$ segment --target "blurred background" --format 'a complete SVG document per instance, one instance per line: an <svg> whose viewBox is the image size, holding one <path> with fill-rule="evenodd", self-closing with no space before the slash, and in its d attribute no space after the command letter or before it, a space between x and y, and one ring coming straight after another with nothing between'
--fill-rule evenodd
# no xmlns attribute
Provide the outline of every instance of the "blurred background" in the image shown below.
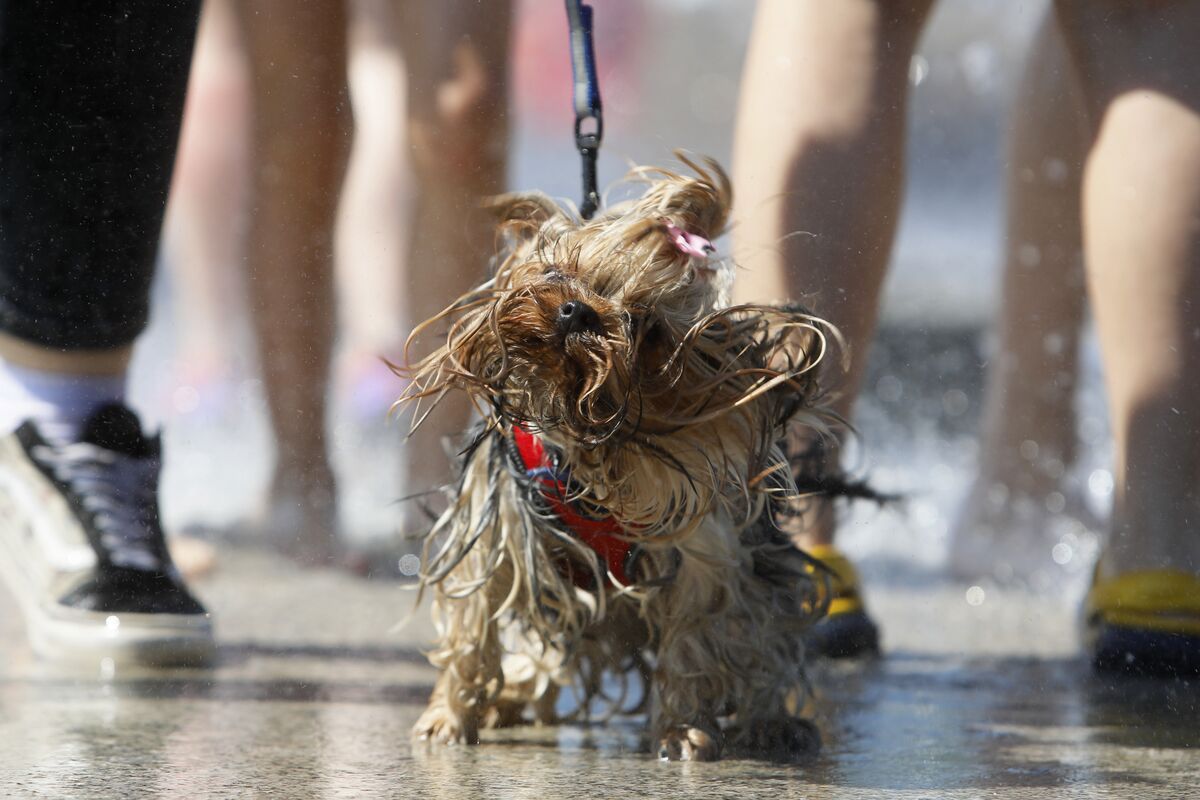
<svg viewBox="0 0 1200 800"><path fill-rule="evenodd" d="M983 370L991 356L988 327L998 301L999 267L1003 251L1003 185L1006 121L1025 47L1045 4L994 0L941 2L911 64L908 175L903 215L879 332L859 413L854 463L882 490L904 494L907 501L892 509L858 508L838 541L873 582L919 583L928 580L945 557L947 531L974 471ZM264 500L273 455L257 362L245 320L240 239L247 223L236 182L217 187L230 243L224 250L198 245L189 232L188 212L174 197L163 248L152 328L138 345L132 400L149 422L166 426L164 513L171 531L236 531ZM329 414L332 456L340 479L344 536L355 543L390 543L396 534L397 499L406 493L395 455L406 430L386 413L403 385L379 366L378 356L391 356L411 321L399 318L394 294L405 269L416 282L430 265L405 265L406 216L412 204L403 155L404 63L394 38L378 24L392 13L384 0L354 0L350 76L355 119L370 124L377 147L396 156L395 165L380 168L371 221L358 220L357 230L373 234L338 243L340 313L346 321L334 363ZM601 184L618 180L630 164L668 164L676 147L711 156L728 166L741 65L752 17L751 4L698 0L598 0L595 38L606 125L600 164ZM536 189L578 201L580 164L574 148L566 31L560 3L518 1L512 36L510 189ZM1082 453L1068 480L1098 514L1106 508L1113 481L1107 470L1107 435L1095 347L1086 334L1078 412ZM204 114L223 119L245 114L238 86L236 31L205 21L193 74L192 93L204 91ZM1053 564L1078 579L1057 584L1078 592L1096 549L1093 534L1076 526L1055 543Z"/></svg>

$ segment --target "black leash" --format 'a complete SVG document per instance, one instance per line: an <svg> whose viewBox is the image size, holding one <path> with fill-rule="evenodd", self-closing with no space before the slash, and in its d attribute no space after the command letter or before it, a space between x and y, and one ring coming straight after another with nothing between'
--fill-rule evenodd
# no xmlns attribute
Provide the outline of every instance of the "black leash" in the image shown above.
<svg viewBox="0 0 1200 800"><path fill-rule="evenodd" d="M575 116L574 128L576 145L582 159L583 201L580 207L580 215L586 220L592 217L600 203L597 187L597 156L603 133L602 107L595 65L592 31L593 8L577 0L565 0L570 32L570 46L574 88L573 97Z"/></svg>

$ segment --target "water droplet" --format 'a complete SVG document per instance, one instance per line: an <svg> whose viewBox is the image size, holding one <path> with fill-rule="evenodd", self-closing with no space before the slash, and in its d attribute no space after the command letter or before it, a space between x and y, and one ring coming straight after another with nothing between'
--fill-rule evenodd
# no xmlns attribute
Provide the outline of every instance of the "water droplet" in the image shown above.
<svg viewBox="0 0 1200 800"><path fill-rule="evenodd" d="M903 385L901 381L892 375L884 375L878 381L876 385L876 391L881 401L888 403L894 403L898 402L902 399L904 391Z"/></svg>
<svg viewBox="0 0 1200 800"><path fill-rule="evenodd" d="M969 406L969 400L966 394L960 390L956 389L951 389L944 393L942 399L943 408L946 414L953 417L959 416L966 412Z"/></svg>
<svg viewBox="0 0 1200 800"><path fill-rule="evenodd" d="M1046 508L1050 513L1055 514L1061 513L1065 507L1065 496L1060 492L1056 491L1052 491L1045 497L1045 504Z"/></svg>
<svg viewBox="0 0 1200 800"><path fill-rule="evenodd" d="M1061 159L1051 157L1044 160L1042 166L1042 172L1047 181L1053 184L1060 185L1066 182L1069 172L1067 164Z"/></svg>
<svg viewBox="0 0 1200 800"><path fill-rule="evenodd" d="M915 523L920 527L925 529L929 529L933 527L939 522L941 515L937 506L934 502L928 501L916 501L911 506L910 512Z"/></svg>
<svg viewBox="0 0 1200 800"><path fill-rule="evenodd" d="M1049 458L1042 464L1042 469L1046 476L1052 479L1057 480L1061 479L1065 473L1065 466L1061 460L1056 458Z"/></svg>
<svg viewBox="0 0 1200 800"><path fill-rule="evenodd" d="M1051 554L1053 560L1060 565L1065 565L1070 562L1074 555L1072 546L1061 542L1053 547Z"/></svg>
<svg viewBox="0 0 1200 800"><path fill-rule="evenodd" d="M1037 267L1041 262L1041 251L1037 246L1029 243L1026 243L1019 246L1017 252L1017 259L1021 265L1030 268Z"/></svg>
<svg viewBox="0 0 1200 800"><path fill-rule="evenodd" d="M200 401L200 396L199 392L195 387L188 385L184 385L177 388L172 395L172 403L175 413L182 415L186 415L192 413L199 407Z"/></svg>
<svg viewBox="0 0 1200 800"><path fill-rule="evenodd" d="M1110 495L1114 488L1114 481L1111 472L1105 469L1095 469L1089 475L1087 482L1088 488L1091 493L1099 497L1106 497Z"/></svg>
<svg viewBox="0 0 1200 800"><path fill-rule="evenodd" d="M965 597L967 603L972 606L979 606L983 604L986 598L986 594L983 588L977 585L973 585L966 590Z"/></svg>
<svg viewBox="0 0 1200 800"><path fill-rule="evenodd" d="M919 86L928 76L930 69L929 61L920 54L914 54L911 59L908 76L910 83L913 87Z"/></svg>
<svg viewBox="0 0 1200 800"><path fill-rule="evenodd" d="M1108 437L1108 423L1106 418L1095 414L1086 413L1081 415L1078 427L1080 437L1085 443L1095 446L1104 442Z"/></svg>
<svg viewBox="0 0 1200 800"><path fill-rule="evenodd" d="M1056 356L1062 354L1065 348L1065 338L1061 333L1047 333L1043 340L1043 347L1046 354Z"/></svg>
<svg viewBox="0 0 1200 800"><path fill-rule="evenodd" d="M977 40L967 45L962 51L959 60L968 86L976 95L990 94L998 88L1003 71L1000 66L997 48L987 41Z"/></svg>
<svg viewBox="0 0 1200 800"><path fill-rule="evenodd" d="M399 559L398 567L402 575L409 576L413 576L419 573L421 564L418 556L414 554L406 554Z"/></svg>
<svg viewBox="0 0 1200 800"><path fill-rule="evenodd" d="M1032 461L1037 458L1039 451L1039 447L1037 442L1032 440L1027 439L1022 442L1019 447L1019 452L1022 458Z"/></svg>

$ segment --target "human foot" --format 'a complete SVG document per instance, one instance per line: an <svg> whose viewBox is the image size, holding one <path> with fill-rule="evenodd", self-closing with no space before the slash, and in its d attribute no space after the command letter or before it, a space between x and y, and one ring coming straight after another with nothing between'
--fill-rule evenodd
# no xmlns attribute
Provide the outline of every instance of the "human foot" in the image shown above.
<svg viewBox="0 0 1200 800"><path fill-rule="evenodd" d="M979 477L971 488L952 527L947 567L950 574L964 580L990 579L1003 584L1022 583L1037 588L1049 587L1063 573L1078 573L1094 560L1098 547L1098 520L1083 501L1082 492L1064 483L1057 482L1048 487L1013 489L1004 483Z"/></svg>

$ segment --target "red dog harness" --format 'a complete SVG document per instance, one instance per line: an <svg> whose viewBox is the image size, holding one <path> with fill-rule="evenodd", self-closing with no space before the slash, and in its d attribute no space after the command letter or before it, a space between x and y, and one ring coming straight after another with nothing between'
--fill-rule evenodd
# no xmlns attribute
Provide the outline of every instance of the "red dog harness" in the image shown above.
<svg viewBox="0 0 1200 800"><path fill-rule="evenodd" d="M552 511L572 534L598 554L610 574L622 585L630 585L630 579L626 572L634 546L621 536L625 530L613 516L597 518L582 514L573 503L566 500L570 490L569 479L556 470L553 460L540 439L517 423L512 428L513 441L528 476L542 485L542 493Z"/></svg>

